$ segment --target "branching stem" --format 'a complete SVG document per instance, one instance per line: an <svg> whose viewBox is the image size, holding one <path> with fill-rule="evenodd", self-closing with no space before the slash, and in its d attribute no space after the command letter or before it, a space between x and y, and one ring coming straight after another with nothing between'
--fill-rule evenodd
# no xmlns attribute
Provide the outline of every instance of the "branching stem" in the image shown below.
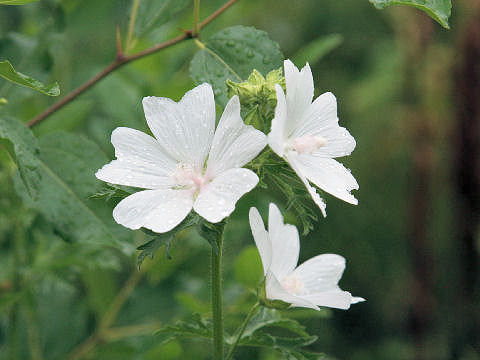
<svg viewBox="0 0 480 360"><path fill-rule="evenodd" d="M27 127L32 127L39 123L67 104L111 73L126 64L152 54L181 42L184 40L194 38L194 29L185 30L183 34L144 50L130 55L119 54L113 62L89 80L52 105L44 111L26 123ZM229 0L222 6L201 22L198 26L199 30L208 24L239 0Z"/></svg>

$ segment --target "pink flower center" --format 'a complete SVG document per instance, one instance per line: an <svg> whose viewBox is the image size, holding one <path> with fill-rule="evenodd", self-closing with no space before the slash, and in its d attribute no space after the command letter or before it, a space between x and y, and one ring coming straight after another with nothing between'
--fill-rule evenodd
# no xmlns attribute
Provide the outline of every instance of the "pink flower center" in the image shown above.
<svg viewBox="0 0 480 360"><path fill-rule="evenodd" d="M296 276L294 275L288 275L281 283L281 284L285 290L286 290L290 293L294 294L298 294L303 290L304 286L304 285L303 281Z"/></svg>
<svg viewBox="0 0 480 360"><path fill-rule="evenodd" d="M189 164L179 163L175 169L172 177L177 186L188 188L192 188L198 190L200 190L209 180L207 176L201 172L196 170L192 165Z"/></svg>
<svg viewBox="0 0 480 360"><path fill-rule="evenodd" d="M295 150L298 154L305 153L309 153L309 154L327 144L327 139L319 135L315 136L309 135L304 135L304 136L293 139L293 145L291 145L291 149Z"/></svg>

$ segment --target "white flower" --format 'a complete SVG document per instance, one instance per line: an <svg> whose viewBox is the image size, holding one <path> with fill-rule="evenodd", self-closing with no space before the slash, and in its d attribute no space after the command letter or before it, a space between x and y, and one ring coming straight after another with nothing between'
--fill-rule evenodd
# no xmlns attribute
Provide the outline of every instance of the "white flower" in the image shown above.
<svg viewBox="0 0 480 360"><path fill-rule="evenodd" d="M241 167L254 158L266 146L266 136L261 132L243 123L240 114L240 105L238 97L234 97L228 102L215 132L215 107L213 91L210 85L205 83L191 90L177 103L168 98L148 97L143 99L144 112L149 127L155 138L134 129L119 127L113 131L111 141L115 148L116 159L98 170L96 174L97 178L110 183L148 189L133 194L122 200L114 209L113 216L118 223L131 229L147 228L159 233L171 230L183 220L193 208L200 215L208 221L215 223L220 221L232 213L239 198L255 187L259 180L255 173Z"/></svg>
<svg viewBox="0 0 480 360"><path fill-rule="evenodd" d="M266 231L261 217L257 209L252 207L249 214L252 233L261 258L266 279L265 283L266 297L271 300L281 300L295 307L305 307L320 310L318 306L344 309L348 309L350 305L365 300L359 297L353 297L348 291L343 291L337 286L345 268L345 259L339 255L331 254L323 254L312 258L297 267L300 247L297 228L289 224L284 224L283 218L278 208L274 204L270 204L269 212L268 231Z"/></svg>
<svg viewBox="0 0 480 360"><path fill-rule="evenodd" d="M358 184L348 169L333 158L349 155L354 149L356 144L354 139L345 128L338 126L336 98L329 92L321 95L312 103L314 92L313 77L308 63L300 72L290 60L285 60L284 65L286 84L286 97L281 87L276 84L277 103L274 117L268 139L269 145L275 153L286 160L301 179L315 202L326 217L325 203L310 183L311 182L323 190L351 204L358 204L357 200L349 191L358 189Z"/></svg>

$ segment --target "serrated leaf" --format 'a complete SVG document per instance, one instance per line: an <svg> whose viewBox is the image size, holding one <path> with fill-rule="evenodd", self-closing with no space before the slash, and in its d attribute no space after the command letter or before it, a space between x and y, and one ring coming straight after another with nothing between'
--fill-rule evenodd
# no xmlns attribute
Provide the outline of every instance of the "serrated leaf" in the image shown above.
<svg viewBox="0 0 480 360"><path fill-rule="evenodd" d="M200 218L196 213L191 212L182 222L173 229L168 232L160 234L154 232L148 229L142 228L140 229L146 234L154 237L153 239L142 245L137 248L137 250L141 250L141 252L138 256L137 265L139 269L147 256L153 258L155 253L161 246L165 246L165 256L170 259L169 249L172 242L175 238L178 233L187 228L195 225L199 223Z"/></svg>
<svg viewBox="0 0 480 360"><path fill-rule="evenodd" d="M24 5L30 3L40 1L38 0L0 0L0 5Z"/></svg>
<svg viewBox="0 0 480 360"><path fill-rule="evenodd" d="M382 9L388 6L393 5L406 5L415 7L422 10L443 26L445 28L449 29L448 20L451 14L451 10L452 6L451 0L368 0L379 9Z"/></svg>
<svg viewBox="0 0 480 360"><path fill-rule="evenodd" d="M293 58L293 61L297 66L302 67L308 62L311 65L313 65L329 53L340 45L343 41L343 37L339 34L331 34L329 35L323 36L309 43L304 47L297 52Z"/></svg>
<svg viewBox="0 0 480 360"><path fill-rule="evenodd" d="M323 355L321 354L312 354L311 352L305 351L301 348L311 345L319 338L316 336L286 337L275 336L258 330L253 337L242 338L238 345L244 346L265 347L279 351L284 357L286 359L306 360L313 359L321 359Z"/></svg>
<svg viewBox="0 0 480 360"><path fill-rule="evenodd" d="M128 187L114 184L107 184L99 191L90 196L91 199L103 199L107 201L115 198L122 199L130 195L135 192L133 189Z"/></svg>
<svg viewBox="0 0 480 360"><path fill-rule="evenodd" d="M49 96L57 96L61 93L57 82L49 85L46 85L37 80L19 72L17 72L8 60L3 60L5 61L0 61L0 76L11 82L34 89L35 90Z"/></svg>
<svg viewBox="0 0 480 360"><path fill-rule="evenodd" d="M156 331L154 335L163 338L159 341L162 343L165 343L172 340L176 338L187 338L192 337L196 338L200 337L209 339L213 337L212 329L210 321L202 318L200 314L193 314L190 319L186 320L178 321L173 325L169 325L162 328Z"/></svg>
<svg viewBox="0 0 480 360"><path fill-rule="evenodd" d="M198 83L208 82L213 86L217 102L224 107L227 101L227 90L226 83L227 79L237 82L246 80L253 70L258 70L264 77L269 72L282 66L283 56L277 43L271 40L266 32L251 27L239 26L234 26L222 30L211 36L205 44L200 44L201 49L194 56L190 65L190 74L194 81Z"/></svg>
<svg viewBox="0 0 480 360"><path fill-rule="evenodd" d="M273 326L287 329L300 336L305 337L309 336L307 332L305 331L305 327L299 323L295 320L284 318L281 315L277 310L264 307L261 307L257 313L253 316L245 330L242 337L243 338L249 337L259 330L264 328Z"/></svg>
<svg viewBox="0 0 480 360"><path fill-rule="evenodd" d="M88 199L92 191L100 188L101 184L94 176L95 171L108 161L106 157L94 143L80 136L68 133L60 132L50 134L37 140L23 124L14 119L0 119L0 136L12 143L15 157L21 179L15 182L15 188L27 206L36 210L54 225L56 232L69 241L75 241L112 246L116 244L129 254L133 250L128 241L130 237L129 233L113 221L110 206Z"/></svg>
<svg viewBox="0 0 480 360"><path fill-rule="evenodd" d="M172 19L181 11L187 7L192 2L189 0L141 0L139 4L137 16L136 18L134 31L136 36L139 37L143 36L154 29L166 23Z"/></svg>

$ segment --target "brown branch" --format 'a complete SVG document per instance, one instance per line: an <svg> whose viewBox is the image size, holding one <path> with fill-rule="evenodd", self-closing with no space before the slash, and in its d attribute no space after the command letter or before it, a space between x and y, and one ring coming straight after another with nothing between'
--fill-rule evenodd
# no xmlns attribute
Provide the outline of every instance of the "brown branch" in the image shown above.
<svg viewBox="0 0 480 360"><path fill-rule="evenodd" d="M52 105L44 111L26 123L27 127L32 127L39 123L67 104L81 94L97 83L105 77L122 66L126 64L155 53L161 50L174 45L184 40L198 36L198 34L193 37L193 29L185 30L183 34L144 50L130 55L124 55L120 53L113 62L89 80ZM200 29L207 25L239 0L230 0L214 12L199 24L199 29Z"/></svg>

